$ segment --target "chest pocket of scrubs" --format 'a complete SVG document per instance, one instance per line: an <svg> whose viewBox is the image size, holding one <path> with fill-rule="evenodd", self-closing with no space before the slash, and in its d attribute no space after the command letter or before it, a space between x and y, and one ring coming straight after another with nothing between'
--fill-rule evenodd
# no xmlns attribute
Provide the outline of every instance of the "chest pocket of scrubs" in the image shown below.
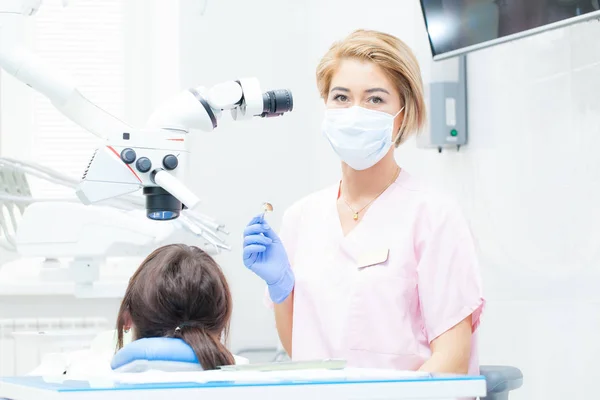
<svg viewBox="0 0 600 400"><path fill-rule="evenodd" d="M409 257L403 257L401 249L391 249L386 260L367 266L353 265L356 269L354 283L349 306L348 335L349 349L364 352L378 353L372 355L405 356L414 356L417 352L417 334L421 328L417 326L415 316L418 308L417 279L410 262L405 261ZM412 367L411 357L392 357L396 359L391 362L395 367L408 368Z"/></svg>

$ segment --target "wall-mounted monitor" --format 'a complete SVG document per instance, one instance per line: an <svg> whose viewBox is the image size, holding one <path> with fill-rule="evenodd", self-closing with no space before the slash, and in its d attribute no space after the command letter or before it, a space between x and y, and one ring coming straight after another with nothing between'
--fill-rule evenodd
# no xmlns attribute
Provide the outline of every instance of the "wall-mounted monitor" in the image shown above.
<svg viewBox="0 0 600 400"><path fill-rule="evenodd" d="M434 60L445 59L547 30L554 29L589 19L600 18L600 7L599 0L420 0Z"/></svg>

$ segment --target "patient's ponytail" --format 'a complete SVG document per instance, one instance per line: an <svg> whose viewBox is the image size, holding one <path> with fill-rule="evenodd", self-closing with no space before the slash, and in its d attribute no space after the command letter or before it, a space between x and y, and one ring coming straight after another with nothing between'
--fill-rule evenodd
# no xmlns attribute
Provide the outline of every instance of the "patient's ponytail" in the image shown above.
<svg viewBox="0 0 600 400"><path fill-rule="evenodd" d="M221 269L211 256L197 247L176 244L162 247L150 254L131 278L122 303L117 320L118 338L118 350L122 345L123 331L131 328L133 339L160 337L171 337L180 338L192 348L202 368L206 370L234 364L234 358L222 342L221 337L226 343L232 311L232 300L228 284Z"/></svg>
<svg viewBox="0 0 600 400"><path fill-rule="evenodd" d="M216 369L221 366L234 364L234 360L232 355L219 338L211 334L201 327L185 323L176 328L174 336L180 338L190 346L194 351L203 370L209 370Z"/></svg>

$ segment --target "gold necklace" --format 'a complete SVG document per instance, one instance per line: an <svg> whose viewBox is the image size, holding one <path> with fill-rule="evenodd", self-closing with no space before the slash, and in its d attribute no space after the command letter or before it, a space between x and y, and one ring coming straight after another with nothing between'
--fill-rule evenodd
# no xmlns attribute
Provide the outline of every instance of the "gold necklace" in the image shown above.
<svg viewBox="0 0 600 400"><path fill-rule="evenodd" d="M399 174L401 169L400 170L399 166L393 178L384 188L381 192L380 192L364 206L358 210L356 211L354 210L344 197L342 197L342 199L346 205L350 210L353 214L353 220L358 221L360 211L361 212L379 197L386 191L397 178Z"/></svg>

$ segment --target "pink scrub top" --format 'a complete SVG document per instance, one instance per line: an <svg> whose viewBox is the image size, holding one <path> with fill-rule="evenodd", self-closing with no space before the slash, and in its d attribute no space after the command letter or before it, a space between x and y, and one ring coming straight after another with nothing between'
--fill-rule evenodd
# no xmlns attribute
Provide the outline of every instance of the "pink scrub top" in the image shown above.
<svg viewBox="0 0 600 400"><path fill-rule="evenodd" d="M392 185L373 203L353 229L344 237L337 209L338 184L310 195L291 206L284 215L280 235L295 274L292 355L293 360L305 360L339 358L347 360L348 366L416 370L431 356L430 342L472 314L473 332L469 374L478 374L477 329L484 304L479 267L470 230L458 206L445 197L429 190L404 170Z"/></svg>

